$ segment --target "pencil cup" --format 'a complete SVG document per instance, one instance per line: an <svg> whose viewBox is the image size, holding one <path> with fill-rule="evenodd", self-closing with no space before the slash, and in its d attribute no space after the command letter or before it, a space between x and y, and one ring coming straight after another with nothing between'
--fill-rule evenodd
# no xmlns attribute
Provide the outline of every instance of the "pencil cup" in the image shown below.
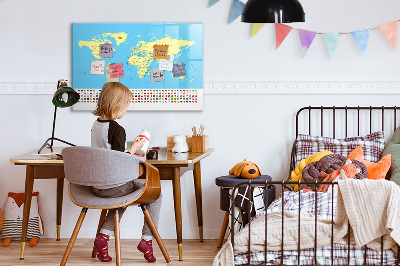
<svg viewBox="0 0 400 266"><path fill-rule="evenodd" d="M208 150L209 148L209 137L208 135L205 135L201 136L192 136L192 152L204 152Z"/></svg>

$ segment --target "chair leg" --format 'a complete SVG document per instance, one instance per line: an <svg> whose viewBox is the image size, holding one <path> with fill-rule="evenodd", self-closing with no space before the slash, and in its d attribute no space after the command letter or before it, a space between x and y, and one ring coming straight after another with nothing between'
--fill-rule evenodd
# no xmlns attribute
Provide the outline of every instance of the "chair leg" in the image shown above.
<svg viewBox="0 0 400 266"><path fill-rule="evenodd" d="M116 261L116 265L119 266L121 265L121 254L120 239L120 235L119 218L119 214L118 209L115 209L114 220L114 225L115 243Z"/></svg>
<svg viewBox="0 0 400 266"><path fill-rule="evenodd" d="M96 236L95 240L97 238L103 225L105 221L105 218L107 213L107 209L102 209L101 215L99 221L98 227L96 235ZM97 252L97 251L94 245L93 244L92 257L92 258L96 258Z"/></svg>
<svg viewBox="0 0 400 266"><path fill-rule="evenodd" d="M153 235L155 238L164 257L167 263L170 263L171 261L171 260L167 251L164 245L156 227L152 219L150 214L145 205L140 205L144 214L145 219L149 226L151 230Z"/></svg>
<svg viewBox="0 0 400 266"><path fill-rule="evenodd" d="M71 237L65 252L61 262L60 265L63 266L65 265L67 261L72 249L78 234L84 219L87 212L87 208L82 208L82 210L77 222L74 230Z"/></svg>
<svg viewBox="0 0 400 266"><path fill-rule="evenodd" d="M229 220L229 211L226 211L225 214L223 222L221 229L219 240L217 246L217 248L221 248L223 240L224 240L224 238L228 224Z"/></svg>

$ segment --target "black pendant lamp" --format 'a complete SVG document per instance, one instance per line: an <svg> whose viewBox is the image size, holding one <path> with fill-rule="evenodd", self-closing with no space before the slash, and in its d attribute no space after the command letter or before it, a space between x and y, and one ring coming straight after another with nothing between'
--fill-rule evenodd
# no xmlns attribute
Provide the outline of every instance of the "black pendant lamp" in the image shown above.
<svg viewBox="0 0 400 266"><path fill-rule="evenodd" d="M241 21L249 23L282 23L301 22L305 22L305 14L303 8L301 4L298 0L248 0L243 10Z"/></svg>

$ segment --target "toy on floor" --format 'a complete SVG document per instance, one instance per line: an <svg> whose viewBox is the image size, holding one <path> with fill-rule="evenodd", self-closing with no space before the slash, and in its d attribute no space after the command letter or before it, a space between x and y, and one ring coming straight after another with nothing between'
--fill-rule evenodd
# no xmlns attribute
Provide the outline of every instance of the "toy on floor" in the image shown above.
<svg viewBox="0 0 400 266"><path fill-rule="evenodd" d="M234 175L238 177L240 176L241 177L251 179L256 178L261 175L261 173L258 166L254 163L250 161L247 161L247 157L244 161L237 163L229 172L230 175Z"/></svg>
<svg viewBox="0 0 400 266"><path fill-rule="evenodd" d="M5 247L9 246L10 242L13 240L21 240L22 227L24 202L24 193L17 193L9 192L7 201L4 210L4 215L3 226L1 230L1 234L3 241L3 246ZM38 196L39 192L33 192L32 196L30 213L28 225L27 239L30 239L29 246L35 246L41 235L43 235L43 224L40 217L38 209Z"/></svg>

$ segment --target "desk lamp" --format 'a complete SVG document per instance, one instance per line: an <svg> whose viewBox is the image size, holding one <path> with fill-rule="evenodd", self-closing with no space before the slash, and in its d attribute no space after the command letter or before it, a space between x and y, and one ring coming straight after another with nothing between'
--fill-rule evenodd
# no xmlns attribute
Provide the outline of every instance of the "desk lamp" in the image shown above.
<svg viewBox="0 0 400 266"><path fill-rule="evenodd" d="M301 22L305 22L305 16L303 8L301 4L298 0L249 0L245 5L243 11L241 21L249 23L282 23Z"/></svg>
<svg viewBox="0 0 400 266"><path fill-rule="evenodd" d="M54 137L56 119L57 109L58 107L62 108L71 106L78 102L80 98L79 94L72 88L67 86L67 80L60 79L57 85L57 89L52 98L52 102L55 107L53 121L53 125L52 134L51 138L48 138L39 150L38 153L39 155L43 149L43 148L48 147L53 153L53 141L56 140L74 147L75 145L63 140ZM49 145L49 141L51 141L50 143Z"/></svg>

